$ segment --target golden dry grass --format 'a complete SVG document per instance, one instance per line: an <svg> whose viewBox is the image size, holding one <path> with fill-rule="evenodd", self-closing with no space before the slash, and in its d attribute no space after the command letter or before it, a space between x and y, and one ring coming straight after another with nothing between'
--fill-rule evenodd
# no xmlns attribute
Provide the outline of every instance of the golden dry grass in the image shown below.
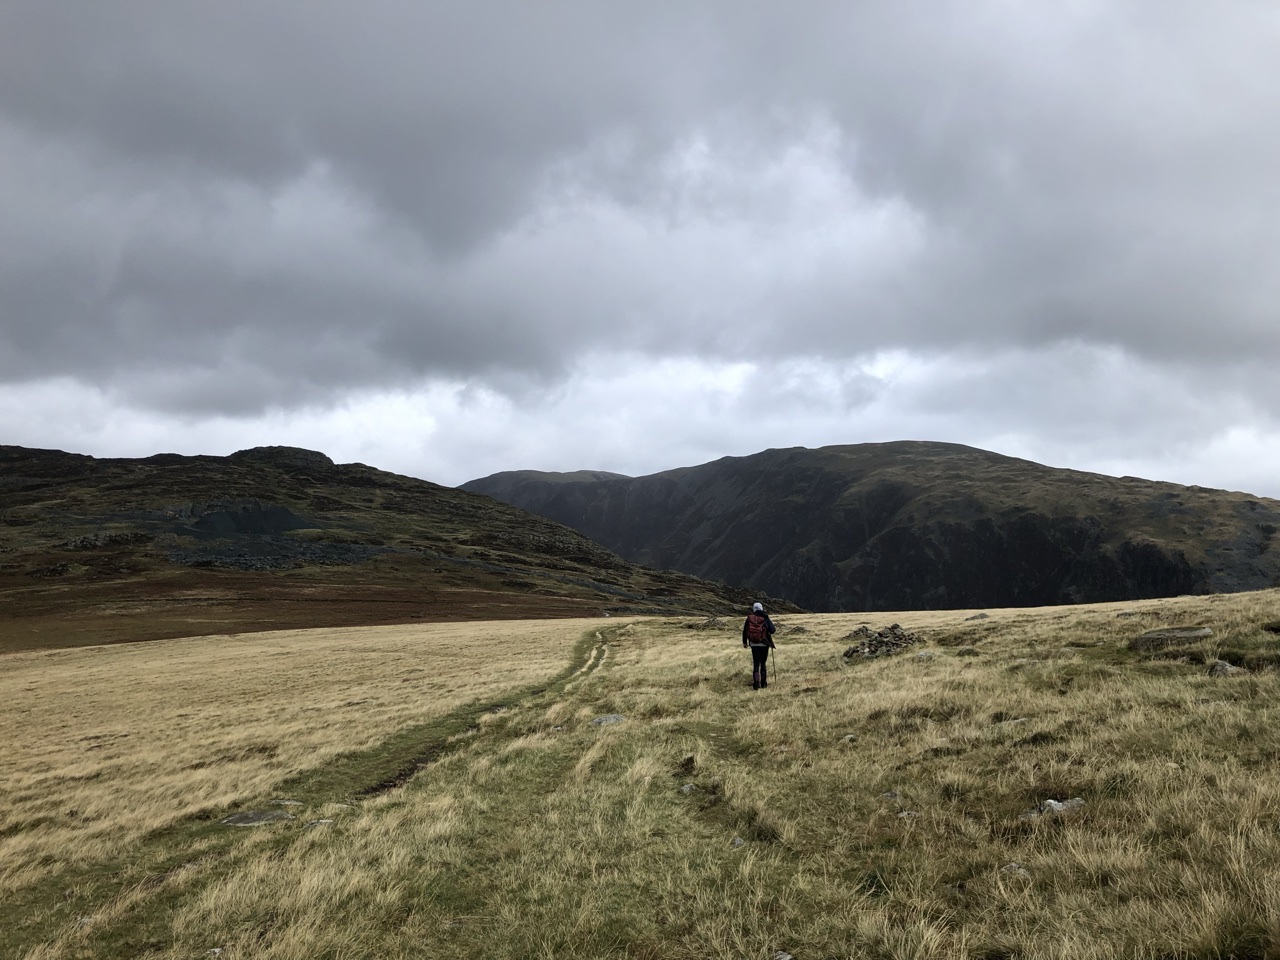
<svg viewBox="0 0 1280 960"><path fill-rule="evenodd" d="M478 698L496 696L546 679L562 669L588 620L345 628L195 638L130 645L16 654L0 658L0 724L7 741L0 763L0 897L55 872L116 857L143 836L188 817L219 811L266 792L291 774L320 766L337 754L370 749L398 728L432 719Z"/></svg>
<svg viewBox="0 0 1280 960"><path fill-rule="evenodd" d="M565 957L766 958L783 949L798 959L843 957L1258 958L1280 954L1280 675L1273 666L1277 638L1262 627L1280 618L1280 591L1255 594L1038 610L926 613L781 617L778 675L767 691L751 692L737 624L693 631L682 621L643 620L600 627L603 645L574 678L514 700L404 785L346 808L317 798L294 822L194 838L180 862L149 884L122 890L81 917L26 942L29 960L119 956L255 958ZM860 622L879 627L894 619L926 636L924 648L876 661L847 663L843 636ZM1132 653L1127 641L1153 625L1210 625L1215 636L1157 658ZM1070 816L1022 817L1042 800L1078 797L1085 805ZM1221 655L1252 668L1233 677L1209 677L1203 661ZM614 712L627 720L600 727L591 720ZM563 655L576 637L547 638ZM370 688L387 691L391 676L373 676ZM335 822L312 829L302 824L320 816Z"/></svg>

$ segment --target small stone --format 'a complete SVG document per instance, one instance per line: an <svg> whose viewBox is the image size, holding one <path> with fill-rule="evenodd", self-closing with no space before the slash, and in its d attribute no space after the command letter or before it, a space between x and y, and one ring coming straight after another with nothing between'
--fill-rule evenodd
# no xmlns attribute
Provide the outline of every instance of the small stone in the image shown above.
<svg viewBox="0 0 1280 960"><path fill-rule="evenodd" d="M219 821L225 825L240 827L248 827L283 821L290 821L296 819L291 815L279 810L270 811L247 811L231 815Z"/></svg>
<svg viewBox="0 0 1280 960"><path fill-rule="evenodd" d="M310 828L318 826L330 825L334 823L334 819L318 819L309 821L304 824L304 828Z"/></svg>
<svg viewBox="0 0 1280 960"><path fill-rule="evenodd" d="M625 721L626 717L622 715L614 714L596 717L592 720L592 724L599 726L604 726L616 724Z"/></svg>
<svg viewBox="0 0 1280 960"><path fill-rule="evenodd" d="M794 960L793 956L789 953L785 951L779 950L773 956L772 960Z"/></svg>
<svg viewBox="0 0 1280 960"><path fill-rule="evenodd" d="M1029 722L1029 718L1025 717L1019 717L1001 721L997 725L1001 726L1008 725L1020 725Z"/></svg>
<svg viewBox="0 0 1280 960"><path fill-rule="evenodd" d="M916 654L916 659L925 660L934 658L937 655L931 651L922 651Z"/></svg>
<svg viewBox="0 0 1280 960"><path fill-rule="evenodd" d="M1035 807L1021 814L1020 819L1027 820L1036 819L1042 816L1053 815L1065 815L1076 811L1083 807L1085 802L1082 798L1078 797L1062 801L1047 798Z"/></svg>
<svg viewBox="0 0 1280 960"><path fill-rule="evenodd" d="M918 812L910 810L903 810L897 814L897 818L911 820L917 819L921 816Z"/></svg>
<svg viewBox="0 0 1280 960"><path fill-rule="evenodd" d="M989 619L989 615L985 613L979 613L972 616L965 618L965 622L979 621Z"/></svg>
<svg viewBox="0 0 1280 960"><path fill-rule="evenodd" d="M552 732L558 732L563 731L564 727L561 725L556 725L552 727Z"/></svg>
<svg viewBox="0 0 1280 960"><path fill-rule="evenodd" d="M286 807L300 807L304 805L302 802L294 800L276 800L272 802L279 806Z"/></svg>
<svg viewBox="0 0 1280 960"><path fill-rule="evenodd" d="M896 791L890 790L880 795L880 799L895 801L901 798L900 794Z"/></svg>
<svg viewBox="0 0 1280 960"><path fill-rule="evenodd" d="M679 788L679 792L684 795L689 795L697 791L698 789L696 785L690 782L691 783L686 783Z"/></svg>
<svg viewBox="0 0 1280 960"><path fill-rule="evenodd" d="M848 734L840 738L841 742L848 743L856 743L859 737L855 734Z"/></svg>
<svg viewBox="0 0 1280 960"><path fill-rule="evenodd" d="M1208 674L1215 677L1230 676L1245 672L1242 668L1233 665L1223 660L1214 660L1208 669Z"/></svg>
<svg viewBox="0 0 1280 960"><path fill-rule="evenodd" d="M1021 879L1031 879L1031 874L1027 869L1017 862L1011 862L1000 867L1000 873L1007 876L1015 877Z"/></svg>
<svg viewBox="0 0 1280 960"><path fill-rule="evenodd" d="M741 838L735 836L731 842L731 847L735 849L740 848L745 845L745 841Z"/></svg>

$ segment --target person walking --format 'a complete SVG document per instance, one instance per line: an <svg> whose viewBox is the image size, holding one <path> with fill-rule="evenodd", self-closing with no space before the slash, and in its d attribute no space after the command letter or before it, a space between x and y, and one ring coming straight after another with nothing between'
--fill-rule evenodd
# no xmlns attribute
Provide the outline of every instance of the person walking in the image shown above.
<svg viewBox="0 0 1280 960"><path fill-rule="evenodd" d="M775 647L773 636L776 629L760 602L754 602L751 613L747 617L742 630L742 647L751 649L753 664L753 690L768 687L767 670L769 651Z"/></svg>

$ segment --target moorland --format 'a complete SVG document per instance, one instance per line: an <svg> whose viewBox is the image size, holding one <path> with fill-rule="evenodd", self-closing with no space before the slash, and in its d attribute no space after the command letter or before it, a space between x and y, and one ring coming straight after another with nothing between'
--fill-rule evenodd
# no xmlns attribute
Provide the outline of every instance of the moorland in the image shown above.
<svg viewBox="0 0 1280 960"><path fill-rule="evenodd" d="M6 732L0 824L0 956L41 960L92 958L626 957L631 958L913 957L1186 958L1275 956L1280 947L1279 591L1053 608L895 613L912 642L891 655L865 657L863 640L889 616L778 614L778 649L770 688L751 691L737 617L627 616L578 620L334 628L21 651L0 659L0 724Z"/></svg>

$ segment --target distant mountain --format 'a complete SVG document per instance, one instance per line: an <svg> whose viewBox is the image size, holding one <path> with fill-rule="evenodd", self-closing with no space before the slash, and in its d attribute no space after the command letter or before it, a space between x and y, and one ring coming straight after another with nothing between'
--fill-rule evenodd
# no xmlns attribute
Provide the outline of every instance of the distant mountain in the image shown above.
<svg viewBox="0 0 1280 960"><path fill-rule="evenodd" d="M354 464L336 465L322 453L283 447L254 448L227 457L159 455L141 459L100 459L55 451L0 445L0 650L276 628L430 620L592 615L606 612L740 611L752 596L681 574L642 569L566 527L478 495Z"/></svg>
<svg viewBox="0 0 1280 960"><path fill-rule="evenodd" d="M898 442L827 447L779 449L636 478L508 472L465 483L463 489L490 496L573 527L630 561L736 584L751 583L813 611L845 611L1048 605L1256 589L1280 585L1280 548L1273 543L1280 520L1280 501L1236 493L1058 469L950 443Z"/></svg>

